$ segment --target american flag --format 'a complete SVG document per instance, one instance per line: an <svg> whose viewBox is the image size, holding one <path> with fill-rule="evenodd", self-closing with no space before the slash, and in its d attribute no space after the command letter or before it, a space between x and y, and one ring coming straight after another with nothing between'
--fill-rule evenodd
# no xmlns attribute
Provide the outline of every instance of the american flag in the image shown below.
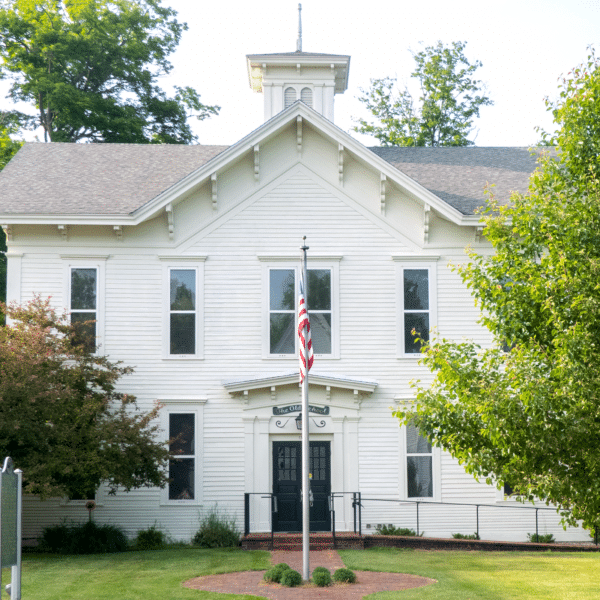
<svg viewBox="0 0 600 600"><path fill-rule="evenodd" d="M313 364L314 359L311 339L309 319L305 300L303 274L301 269L300 280L299 309L298 316L299 355L300 371L300 381L303 382ZM305 340L304 333L305 326L307 334Z"/></svg>

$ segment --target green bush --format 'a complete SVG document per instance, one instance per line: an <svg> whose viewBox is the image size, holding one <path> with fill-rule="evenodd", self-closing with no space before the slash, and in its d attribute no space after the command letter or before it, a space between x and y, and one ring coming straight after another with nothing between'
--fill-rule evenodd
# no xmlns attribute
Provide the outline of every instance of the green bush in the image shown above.
<svg viewBox="0 0 600 600"><path fill-rule="evenodd" d="M527 534L528 541L534 543L553 543L556 541L553 534L537 534Z"/></svg>
<svg viewBox="0 0 600 600"><path fill-rule="evenodd" d="M330 585L332 580L330 572L326 568L322 567L318 567L313 570L312 576L312 580L314 584L320 587L325 587Z"/></svg>
<svg viewBox="0 0 600 600"><path fill-rule="evenodd" d="M86 554L122 552L127 550L128 544L127 537L120 528L110 525L98 525L92 521L82 524L62 525L44 528L39 549L43 551L62 554Z"/></svg>
<svg viewBox="0 0 600 600"><path fill-rule="evenodd" d="M415 530L408 528L404 528L396 527L392 524L387 525L383 524L379 524L376 528L376 533L380 535L401 536L418 536ZM423 532L419 534L419 538L423 536Z"/></svg>
<svg viewBox="0 0 600 600"><path fill-rule="evenodd" d="M333 576L333 580L340 583L356 583L356 576L354 572L347 568L340 568L335 571Z"/></svg>
<svg viewBox="0 0 600 600"><path fill-rule="evenodd" d="M138 532L134 541L133 546L136 550L153 550L163 548L167 545L167 538L165 534L156 527L156 525L154 525L149 528Z"/></svg>
<svg viewBox="0 0 600 600"><path fill-rule="evenodd" d="M202 520L198 531L193 538L192 543L196 546L203 548L215 548L234 547L239 545L240 536L240 532L237 527L235 519L229 517L225 514L220 514L215 505Z"/></svg>
<svg viewBox="0 0 600 600"><path fill-rule="evenodd" d="M263 580L270 582L280 583L282 576L284 572L291 569L286 563L279 563L273 567L266 572L263 577Z"/></svg>
<svg viewBox="0 0 600 600"><path fill-rule="evenodd" d="M469 534L453 533L452 536L454 539L475 540L480 540L480 536L477 533Z"/></svg>
<svg viewBox="0 0 600 600"><path fill-rule="evenodd" d="M288 587L296 587L302 584L302 577L299 572L289 568L283 572L282 576L280 581L281 585Z"/></svg>

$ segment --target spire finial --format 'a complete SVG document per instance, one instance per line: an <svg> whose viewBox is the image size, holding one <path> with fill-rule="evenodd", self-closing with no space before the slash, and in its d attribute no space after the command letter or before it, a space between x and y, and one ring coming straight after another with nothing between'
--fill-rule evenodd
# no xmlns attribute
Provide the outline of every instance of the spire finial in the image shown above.
<svg viewBox="0 0 600 600"><path fill-rule="evenodd" d="M302 7L300 3L298 5L298 11L299 15L298 16L299 20L298 29L297 50L297 52L302 52L302 30L301 13Z"/></svg>

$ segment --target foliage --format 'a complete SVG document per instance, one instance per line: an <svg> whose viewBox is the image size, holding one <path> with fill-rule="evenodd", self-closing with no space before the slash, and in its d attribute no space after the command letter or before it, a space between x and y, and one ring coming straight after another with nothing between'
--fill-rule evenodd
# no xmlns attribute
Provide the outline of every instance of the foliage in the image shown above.
<svg viewBox="0 0 600 600"><path fill-rule="evenodd" d="M376 528L376 532L378 535L401 536L417 536L415 529L397 527L392 524L378 524ZM419 537L423 537L423 532L419 533Z"/></svg>
<svg viewBox="0 0 600 600"><path fill-rule="evenodd" d="M217 548L234 547L239 545L240 533L235 520L220 512L216 505L208 511L202 520L199 528L192 541L193 545L203 548Z"/></svg>
<svg viewBox="0 0 600 600"><path fill-rule="evenodd" d="M553 534L539 534L534 533L530 534L527 534L528 542L537 543L555 543L555 539Z"/></svg>
<svg viewBox="0 0 600 600"><path fill-rule="evenodd" d="M484 93L485 89L480 81L473 79L473 74L482 64L478 60L471 65L463 53L467 42L455 42L446 47L439 40L436 45L427 47L413 55L417 66L411 76L418 79L422 91L417 105L407 88L396 93L393 89L398 81L394 78L372 79L370 90L361 90L363 94L359 99L376 119L375 123L360 118L353 131L374 136L384 146L469 146L475 143L467 138L473 130L473 120L479 116L480 107L494 104Z"/></svg>
<svg viewBox="0 0 600 600"><path fill-rule="evenodd" d="M2 170L22 145L24 142L14 137L26 123L30 122L28 117L18 111L0 111L0 170Z"/></svg>
<svg viewBox="0 0 600 600"><path fill-rule="evenodd" d="M167 537L164 532L160 530L154 525L149 528L138 532L133 543L133 548L137 550L152 550L164 548L167 543Z"/></svg>
<svg viewBox="0 0 600 600"><path fill-rule="evenodd" d="M333 581L340 583L349 583L351 584L356 582L356 576L354 572L348 568L339 568L334 572L333 577Z"/></svg>
<svg viewBox="0 0 600 600"><path fill-rule="evenodd" d="M40 550L48 552L63 554L92 554L122 552L127 550L128 544L127 537L120 528L110 525L98 525L91 521L84 524L75 524L71 525L63 524L45 528L40 542Z"/></svg>
<svg viewBox="0 0 600 600"><path fill-rule="evenodd" d="M281 577L280 584L286 587L296 587L302 584L302 577L300 573L290 568L284 571Z"/></svg>
<svg viewBox="0 0 600 600"><path fill-rule="evenodd" d="M270 582L279 583L284 572L290 569L291 567L285 563L279 563L271 568L265 573L263 577L264 581Z"/></svg>
<svg viewBox="0 0 600 600"><path fill-rule="evenodd" d="M119 379L133 370L102 356L90 354L85 344L78 345L74 343L76 329L50 307L50 300L37 297L26 306L0 305L0 313L5 313L12 321L10 326L0 328L0 455L12 457L16 466L24 471L24 491L37 494L45 498L51 496L90 497L102 482L114 492L118 486L126 490L146 486L164 486L169 455L165 445L156 441L159 433L158 425L154 421L158 413L158 405L148 413L137 410L135 397L115 391Z"/></svg>
<svg viewBox="0 0 600 600"><path fill-rule="evenodd" d="M552 109L559 129L553 139L558 145L558 155L543 154L527 195L513 194L510 205L501 205L492 198L484 212L485 233L495 252L480 254L469 248L469 262L456 268L482 311L481 322L491 331L495 346L485 349L472 341L433 340L425 346L422 361L435 375L431 385L416 383L415 406L394 413L405 423L413 423L432 444L445 448L464 465L468 472L491 483L509 481L516 495L523 499L538 498L558 506L566 523L574 524L580 518L589 529L600 524L600 460L596 442L600 437L600 245L600 186L597 179L600 66L592 52L586 65L573 70L562 82L561 102Z"/></svg>
<svg viewBox="0 0 600 600"><path fill-rule="evenodd" d="M330 585L332 581L330 571L323 567L318 567L314 569L312 575L312 579L313 583L319 587L326 587Z"/></svg>
<svg viewBox="0 0 600 600"><path fill-rule="evenodd" d="M43 127L45 141L63 142L94 141L129 143L189 143L196 140L187 122L188 113L193 112L199 120L218 113L219 107L203 105L197 92L190 87L178 88L171 98L157 85L158 79L172 70L168 57L176 48L187 25L177 22L174 9L162 7L159 0L79 0L75 3L64 0L14 0L0 8L0 76L11 79L10 98L15 102L23 101L32 104L36 110L35 126Z"/></svg>
<svg viewBox="0 0 600 600"><path fill-rule="evenodd" d="M452 536L454 539L473 540L480 540L480 537L478 533L469 534L453 533Z"/></svg>

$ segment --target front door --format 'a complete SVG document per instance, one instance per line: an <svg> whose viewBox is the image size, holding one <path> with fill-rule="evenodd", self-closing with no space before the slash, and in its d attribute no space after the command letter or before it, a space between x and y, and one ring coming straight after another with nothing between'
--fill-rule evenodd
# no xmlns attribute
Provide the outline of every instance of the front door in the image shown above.
<svg viewBox="0 0 600 600"><path fill-rule="evenodd" d="M273 442L273 493L277 500L277 511L273 517L273 525L274 531L296 532L302 531L301 456L301 442ZM331 487L331 465L330 442L326 441L310 442L309 471L312 475L311 488L313 499L310 509L310 531L331 531L331 522L329 508L329 498Z"/></svg>

